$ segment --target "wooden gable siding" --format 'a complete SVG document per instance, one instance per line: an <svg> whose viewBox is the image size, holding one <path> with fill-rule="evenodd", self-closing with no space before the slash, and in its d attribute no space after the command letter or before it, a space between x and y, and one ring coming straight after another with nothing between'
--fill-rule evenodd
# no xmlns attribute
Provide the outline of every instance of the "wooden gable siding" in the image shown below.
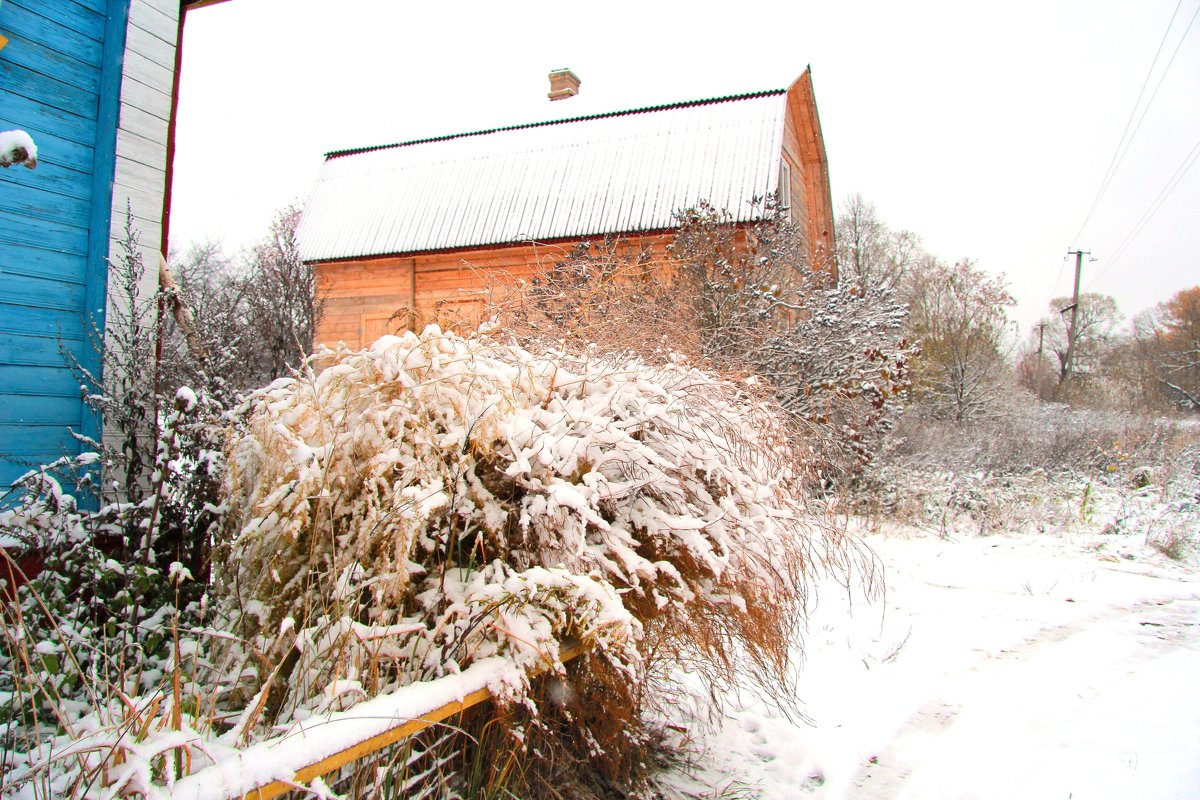
<svg viewBox="0 0 1200 800"><path fill-rule="evenodd" d="M314 340L333 348L339 341L354 349L367 346L383 335L422 327L433 322L452 330L466 330L481 322L489 289L503 293L504 287L519 279L529 280L541 270L563 259L581 240L574 239L551 243L525 244L490 248L349 260L316 264L318 291L325 301L324 312ZM632 250L648 247L661 251L670 239L669 234L655 233L622 237L622 244Z"/></svg>
<svg viewBox="0 0 1200 800"><path fill-rule="evenodd" d="M128 0L46 1L10 0L0 7L0 31L11 40L0 53L0 129L25 129L39 145L39 165L33 172L20 167L0 171L0 483L7 483L28 468L79 450L70 430L96 435L96 421L83 411L77 380L62 353L95 370L100 359L89 337L84 310L104 305L116 123Z"/></svg>
<svg viewBox="0 0 1200 800"><path fill-rule="evenodd" d="M808 247L810 264L816 269L828 271L836 275L836 263L834 259L834 221L827 159L811 82L811 72L807 70L789 87L783 142L783 156L789 164L792 180L791 191L793 218L802 228Z"/></svg>
<svg viewBox="0 0 1200 800"><path fill-rule="evenodd" d="M163 221L167 179L167 142L171 115L179 24L179 4L172 0L131 0L125 47L120 109L115 142L115 167L111 191L111 216L108 245L111 258L121 255L127 217L131 219L138 238L137 254L141 257L143 273L138 292L143 302L152 302L158 289L158 263L163 234ZM110 286L105 303L105 318L112 318L113 303L121 294ZM119 447L118 432L106 431L102 434L109 444ZM115 347L111 335L106 337L105 348Z"/></svg>

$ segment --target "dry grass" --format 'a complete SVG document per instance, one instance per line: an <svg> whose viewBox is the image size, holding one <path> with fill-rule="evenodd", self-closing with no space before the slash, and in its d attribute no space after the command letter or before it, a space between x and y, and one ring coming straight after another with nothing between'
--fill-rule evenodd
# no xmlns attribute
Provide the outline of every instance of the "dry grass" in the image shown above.
<svg viewBox="0 0 1200 800"><path fill-rule="evenodd" d="M494 752L481 783L531 798L562 796L564 776L577 776L568 796L616 797L645 778L654 736L642 720L648 692L665 664L698 666L718 690L749 677L785 697L810 581L818 571L870 570L870 562L833 528L816 525L805 507L789 431L750 385L719 381L684 367L558 355L547 359L484 339L462 339L433 329L418 337L380 341L370 353L343 354L326 370L261 394L230 457L229 540L214 587L223 624L250 647L232 643L214 654L223 670L243 676L239 696L261 702L248 732L321 710L325 688L336 681L356 680L367 694L463 667L475 659L501 653L526 669L549 668L558 675L547 696L516 685L499 715L455 740L446 769L461 781L484 741ZM555 643L569 636L585 641L589 655L561 669Z"/></svg>

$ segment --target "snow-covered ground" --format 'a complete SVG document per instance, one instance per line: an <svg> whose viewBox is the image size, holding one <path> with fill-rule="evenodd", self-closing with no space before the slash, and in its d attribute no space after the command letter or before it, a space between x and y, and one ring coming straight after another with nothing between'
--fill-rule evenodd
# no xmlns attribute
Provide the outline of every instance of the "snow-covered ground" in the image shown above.
<svg viewBox="0 0 1200 800"><path fill-rule="evenodd" d="M795 690L811 723L793 720L749 693L732 703L731 715L712 729L702 708L680 711L674 722L682 735L704 747L698 764L671 779L683 796L754 798L1074 798L1200 798L1200 574L1159 554L1140 537L1103 535L966 536L952 540L894 528L865 537L886 567L887 596L872 603L827 585L810 617L805 664Z"/></svg>

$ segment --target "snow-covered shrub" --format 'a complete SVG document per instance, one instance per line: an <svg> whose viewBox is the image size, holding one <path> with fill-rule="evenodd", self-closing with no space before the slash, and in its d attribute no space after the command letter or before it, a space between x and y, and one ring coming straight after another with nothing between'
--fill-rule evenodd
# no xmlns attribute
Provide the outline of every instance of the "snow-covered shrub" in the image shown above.
<svg viewBox="0 0 1200 800"><path fill-rule="evenodd" d="M566 673L579 708L571 736L627 778L638 766L627 754L643 734L637 717L651 659L703 660L715 685L744 668L765 681L784 679L810 572L847 557L842 543L809 526L797 490L799 479L788 430L748 384L718 380L684 365L534 353L481 336L466 339L431 326L421 334L384 337L366 351L325 354L323 371L281 380L252 397L244 431L229 450L227 541L216 560L214 592L221 627L236 635L218 647L217 664L242 681L239 701L260 707L259 727L294 720L390 687L457 671L475 660L499 653L519 668L507 689L510 699L524 699L530 673L561 670L559 644L570 637L584 642L588 655Z"/></svg>
<svg viewBox="0 0 1200 800"><path fill-rule="evenodd" d="M1141 417L1038 402L1030 394L1014 394L996 416L964 425L935 417L918 406L906 413L880 453L880 465L960 472L980 471L995 475L1022 475L1038 469L1051 473L1108 476L1129 483L1148 466L1155 466L1155 482L1168 483L1172 472L1188 462L1182 455L1200 442L1200 430L1190 423L1164 418Z"/></svg>
<svg viewBox="0 0 1200 800"><path fill-rule="evenodd" d="M192 600L200 594L181 563L164 572L136 558L121 558L122 535L136 509L129 505L110 506L98 511L82 511L45 470L29 473L15 486L16 501L0 512L0 538L10 553L37 552L45 561L40 573L0 601L3 646L0 653L0 796L51 797L83 796L84 787L95 782L100 765L121 763L115 754L139 740L130 714L136 705L149 706L153 696L159 697L149 716L180 709L181 693L192 682L180 672L179 653L196 649L187 637L172 636L199 621L199 608ZM173 682L175 703L163 702ZM182 716L174 717L178 732Z"/></svg>
<svg viewBox="0 0 1200 800"><path fill-rule="evenodd" d="M763 220L749 226L733 225L729 214L705 203L677 212L678 233L646 247L619 240L587 242L537 272L527 283L496 285L489 292L489 310L506 332L523 345L550 346L576 352L630 352L656 364L682 353L695 363L725 374L755 374L783 408L806 452L812 478L826 484L857 472L872 456L881 433L889 429L903 408L909 390L909 364L919 350L902 332L907 310L889 287L836 285L825 266L808 264L808 248L798 226L769 202L762 207Z"/></svg>
<svg viewBox="0 0 1200 800"><path fill-rule="evenodd" d="M1110 534L1140 536L1175 554L1186 552L1188 536L1174 533L1194 529L1195 497L1200 488L1200 429L1183 421L1143 418L1037 403L1025 408L1011 407L1004 416L963 425L933 418L916 408L905 415L888 446L855 487L858 510L868 516L889 518L938 530L993 532L1095 530Z"/></svg>

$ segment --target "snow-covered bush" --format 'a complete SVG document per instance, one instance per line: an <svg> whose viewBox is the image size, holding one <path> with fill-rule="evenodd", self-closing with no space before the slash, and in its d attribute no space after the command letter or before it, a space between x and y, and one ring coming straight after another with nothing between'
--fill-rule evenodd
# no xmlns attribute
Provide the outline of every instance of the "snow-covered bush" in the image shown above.
<svg viewBox="0 0 1200 800"><path fill-rule="evenodd" d="M584 352L631 352L655 364L679 353L721 374L756 374L786 413L797 442L804 444L812 478L827 484L857 472L872 456L881 434L891 427L907 400L910 363L920 349L904 338L903 325L907 311L890 287L837 285L826 265L808 264L808 248L798 226L769 202L762 207L763 220L747 227L733 224L730 215L705 203L677 212L678 233L646 246L619 240L584 242L557 262L540 268L527 283L496 285L489 292L489 312L517 342Z"/></svg>
<svg viewBox="0 0 1200 800"><path fill-rule="evenodd" d="M843 543L811 526L796 491L799 479L788 430L749 384L718 380L685 365L536 354L482 336L463 338L431 326L421 334L384 337L364 352L325 354L321 372L278 381L251 399L244 434L231 444L228 466L227 543L216 558L214 596L220 627L236 635L215 648L217 665L241 681L238 701L262 708L254 723L263 729L408 682L454 672L479 659L499 653L521 669L506 690L510 699L527 702L528 674L561 670L559 644L570 637L584 642L588 655L567 672L571 696L581 698L572 728L578 745L627 779L639 766L628 753L643 741L638 712L652 659L703 661L715 686L744 668L765 682L785 678L809 575L848 556Z"/></svg>
<svg viewBox="0 0 1200 800"><path fill-rule="evenodd" d="M127 748L135 748L153 722L178 734L182 724L182 693L193 695L190 678L181 671L180 653L197 650L190 636L179 634L199 622L198 590L181 563L161 572L152 561L122 557L123 535L133 517L147 518L136 505L114 505L95 511L78 510L74 497L63 492L54 477L43 470L27 474L3 500L12 504L0 512L0 537L8 554L39 553L44 563L41 572L9 594L0 595L0 619L3 631L0 663L0 796L37 798L83 796L86 786L96 785L101 767L120 764ZM193 700L193 716L200 709Z"/></svg>
<svg viewBox="0 0 1200 800"><path fill-rule="evenodd" d="M965 425L935 418L916 408L905 415L887 447L857 483L855 501L861 514L878 519L884 517L940 531L971 530L979 533L1092 531L1138 536L1175 557L1189 553L1195 542L1197 499L1200 495L1200 430L1188 422L1123 415L1035 402L1024 408L1012 407L1002 416Z"/></svg>

